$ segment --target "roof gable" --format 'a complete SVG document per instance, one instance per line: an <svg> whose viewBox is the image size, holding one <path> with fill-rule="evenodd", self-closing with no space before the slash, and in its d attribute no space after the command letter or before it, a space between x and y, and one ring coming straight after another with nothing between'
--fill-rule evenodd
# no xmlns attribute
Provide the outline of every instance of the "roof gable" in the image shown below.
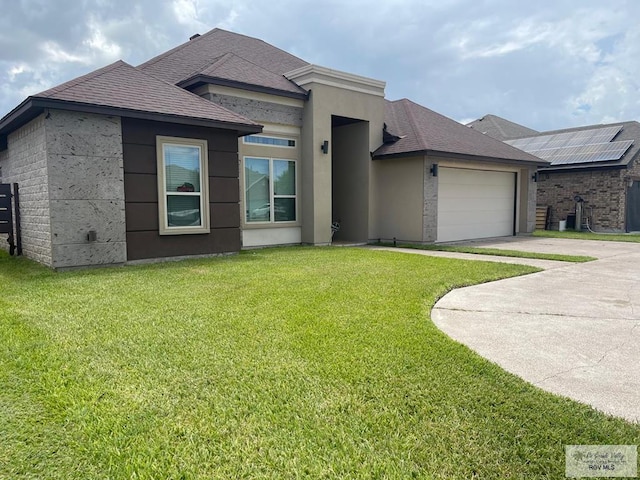
<svg viewBox="0 0 640 480"><path fill-rule="evenodd" d="M382 145L374 154L375 159L390 156L406 156L419 153L453 155L461 155L489 159L527 162L546 165L545 161L483 134L411 101L406 99L395 101L385 101L385 122L389 133L398 138L395 142Z"/></svg>
<svg viewBox="0 0 640 480"><path fill-rule="evenodd" d="M47 107L100 112L166 121L237 129L255 132L260 130L260 125L242 116L175 86L142 72L121 60L112 64L30 97L17 108L0 121L0 131L19 127L22 115L28 122L30 112Z"/></svg>
<svg viewBox="0 0 640 480"><path fill-rule="evenodd" d="M227 53L216 59L211 65L201 69L192 79L203 81L210 81L222 83L226 81L239 84L256 85L268 89L292 93L306 96L307 92L282 75L274 73L262 67L244 59L232 53ZM187 79L177 84L183 86L189 83L191 79Z"/></svg>
<svg viewBox="0 0 640 480"><path fill-rule="evenodd" d="M307 62L292 55L261 40L216 28L154 58L140 65L139 69L171 83L176 84L198 75L202 75L223 56L230 53L246 62L244 69L238 68L234 71L236 81L268 87L273 80L271 76L265 81L255 75L255 70L247 68L248 63L272 74L281 76L285 73L307 65ZM231 70L228 66L227 75L231 74Z"/></svg>

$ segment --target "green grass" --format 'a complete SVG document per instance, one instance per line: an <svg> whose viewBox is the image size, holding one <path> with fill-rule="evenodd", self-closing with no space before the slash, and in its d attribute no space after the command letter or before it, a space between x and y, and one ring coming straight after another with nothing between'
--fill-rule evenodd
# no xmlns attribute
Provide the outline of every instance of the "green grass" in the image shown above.
<svg viewBox="0 0 640 480"><path fill-rule="evenodd" d="M582 256L533 252L492 248L451 245L425 244L397 244L397 247L404 248L411 248L425 250L487 255L517 258L523 258L549 260L571 262L579 263L593 261L597 259L589 256ZM392 246L392 244L383 244L387 246Z"/></svg>
<svg viewBox="0 0 640 480"><path fill-rule="evenodd" d="M586 406L537 390L447 338L430 322L428 314L436 299L452 288L534 271L526 266L464 261L349 248L289 248L246 252L237 256L133 267L54 273L25 260L0 254L0 479L73 479L348 478L564 478L564 444L639 444L640 427L599 413Z"/></svg>
<svg viewBox="0 0 640 480"><path fill-rule="evenodd" d="M532 234L537 237L558 238L562 238L586 240L613 241L624 242L633 242L637 243L640 242L640 234L618 234L596 233L577 231L562 231L564 232L549 230L537 230Z"/></svg>

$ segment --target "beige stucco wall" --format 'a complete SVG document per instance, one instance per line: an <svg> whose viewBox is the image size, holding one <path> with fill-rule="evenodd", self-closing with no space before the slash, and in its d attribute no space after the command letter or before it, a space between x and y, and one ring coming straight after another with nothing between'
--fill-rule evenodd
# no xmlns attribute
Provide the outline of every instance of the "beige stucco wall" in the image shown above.
<svg viewBox="0 0 640 480"><path fill-rule="evenodd" d="M368 122L369 127L367 153L353 160L357 162L371 162L369 153L382 144L384 105L383 97L316 83L311 83L304 86L312 91L303 113L302 188L304 195L302 203L303 218L302 239L304 243L317 244L329 244L331 239L332 205L332 153L325 154L321 152L320 146L325 139L332 143L332 115L342 116ZM369 185L369 166L361 171L361 175L358 180ZM370 222L370 210L368 205L363 205L361 214L363 219Z"/></svg>
<svg viewBox="0 0 640 480"><path fill-rule="evenodd" d="M431 174L432 165L437 163L439 167L461 168L475 170L512 172L517 174L516 209L516 229L518 233L532 232L535 225L535 184L531 177L535 171L533 167L485 162L474 162L434 156L418 156L407 158L393 158L373 161L371 172L372 183L371 202L372 217L370 239L378 239L389 240L393 239L427 243L437 241L438 209L438 178Z"/></svg>
<svg viewBox="0 0 640 480"><path fill-rule="evenodd" d="M375 240L391 240L395 238L399 241L422 242L423 237L424 162L421 156L404 159L375 160L372 164L372 181L373 187L372 210L374 212L370 239Z"/></svg>

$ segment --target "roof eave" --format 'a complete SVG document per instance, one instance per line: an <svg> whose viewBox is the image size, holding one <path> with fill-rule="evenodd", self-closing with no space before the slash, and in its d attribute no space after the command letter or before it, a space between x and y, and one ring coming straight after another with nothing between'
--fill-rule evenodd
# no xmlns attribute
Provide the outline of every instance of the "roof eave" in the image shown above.
<svg viewBox="0 0 640 480"><path fill-rule="evenodd" d="M516 163L539 167L548 166L548 162L543 160L529 160L508 158L494 157L467 154L432 150L416 150L416 151L393 153L389 154L373 154L373 160L383 159L398 158L416 156L420 155L433 156L459 159L471 161L485 161L503 164L511 164Z"/></svg>
<svg viewBox="0 0 640 480"><path fill-rule="evenodd" d="M195 75L176 84L176 85L187 90L203 85L210 84L251 91L279 96L298 99L307 100L309 96L309 92L295 92L277 89L238 81L204 75Z"/></svg>
<svg viewBox="0 0 640 480"><path fill-rule="evenodd" d="M203 118L198 118L115 107L92 104L45 98L30 97L0 121L0 135L5 136L34 118L46 108L50 108L124 117L195 126L233 130L240 136L259 133L263 130L263 125L219 121Z"/></svg>
<svg viewBox="0 0 640 480"><path fill-rule="evenodd" d="M33 111L39 108L33 104L34 97L29 97L12 110L0 120L0 135L6 135L18 128L37 116L42 110L35 112ZM24 117L28 117L26 121Z"/></svg>

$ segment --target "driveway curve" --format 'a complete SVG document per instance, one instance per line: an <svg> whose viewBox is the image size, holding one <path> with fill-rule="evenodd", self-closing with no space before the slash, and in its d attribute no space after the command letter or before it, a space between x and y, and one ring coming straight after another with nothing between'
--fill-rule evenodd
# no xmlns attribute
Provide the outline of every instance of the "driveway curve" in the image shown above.
<svg viewBox="0 0 640 480"><path fill-rule="evenodd" d="M506 370L545 390L589 404L599 410L635 422L640 422L640 244L528 237L513 238L470 243L474 246L530 251L594 256L598 261L578 264L556 264L540 267L550 269L534 274L454 290L438 301L431 313L432 320L445 333Z"/></svg>
<svg viewBox="0 0 640 480"><path fill-rule="evenodd" d="M471 246L535 252L593 256L599 260L586 263L572 263L407 249L392 249L418 254L533 265L546 270L534 274L453 290L439 300L431 311L431 319L443 332L510 372L543 389L590 405L603 412L640 423L640 243L609 242L532 237L512 237L465 243Z"/></svg>

